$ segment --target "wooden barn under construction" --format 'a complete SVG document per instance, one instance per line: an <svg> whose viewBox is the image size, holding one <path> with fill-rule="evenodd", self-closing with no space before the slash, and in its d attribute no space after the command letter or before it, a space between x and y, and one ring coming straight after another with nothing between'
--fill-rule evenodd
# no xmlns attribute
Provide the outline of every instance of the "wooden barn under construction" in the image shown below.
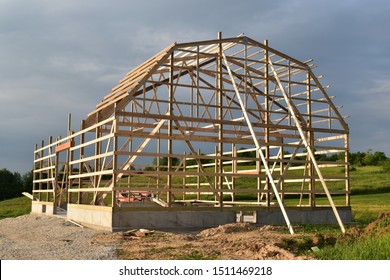
<svg viewBox="0 0 390 280"><path fill-rule="evenodd" d="M34 179L32 212L52 214L64 209L68 219L90 226L111 230L138 228L208 227L235 222L239 213L254 213L253 222L260 224L286 224L293 234L293 223L338 223L344 232L344 222L351 221L348 153L349 131L347 123L313 71L312 61L300 61L270 47L267 41L261 43L245 36L223 39L220 32L217 39L185 43L174 43L128 73L83 120L79 131L72 131L69 123L66 137L50 138L36 145L34 153Z"/></svg>

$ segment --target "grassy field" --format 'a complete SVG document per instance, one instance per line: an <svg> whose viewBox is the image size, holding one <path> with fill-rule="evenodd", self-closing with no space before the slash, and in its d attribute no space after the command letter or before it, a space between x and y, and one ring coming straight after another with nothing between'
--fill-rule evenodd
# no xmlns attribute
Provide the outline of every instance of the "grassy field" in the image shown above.
<svg viewBox="0 0 390 280"><path fill-rule="evenodd" d="M380 213L390 213L390 173L386 173L382 172L380 167L369 166L367 167L359 167L352 171L350 179L352 193L351 198L351 205L356 228L363 228L368 224L376 219ZM341 236L337 226L315 225L308 225L303 227L306 232L314 232L320 236L333 236L336 242L331 244L325 244L316 255L319 259L390 259L390 218L386 218L381 235L364 236L350 239L346 241ZM27 214L31 211L31 200L25 197L20 197L0 202L0 219ZM334 200L337 205L343 205L346 198L334 196ZM317 203L319 204L326 203L326 198L318 198ZM340 173L344 171L340 168L331 170L331 172ZM241 183L247 185L254 179L250 178Z"/></svg>
<svg viewBox="0 0 390 280"><path fill-rule="evenodd" d="M6 218L9 217L15 217L26 214L30 213L31 209L31 200L28 198L23 196L23 197L16 198L2 201L0 201L0 219Z"/></svg>

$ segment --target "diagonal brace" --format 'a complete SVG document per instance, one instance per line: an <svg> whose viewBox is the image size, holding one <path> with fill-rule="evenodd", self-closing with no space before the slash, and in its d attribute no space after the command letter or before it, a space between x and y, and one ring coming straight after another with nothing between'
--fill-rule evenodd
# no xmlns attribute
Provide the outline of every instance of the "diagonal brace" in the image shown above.
<svg viewBox="0 0 390 280"><path fill-rule="evenodd" d="M258 150L267 175L270 180L274 193L285 220L288 228L291 234L294 234L294 231L289 219L278 191L273 178L266 159L263 152L260 144L255 133L244 104L241 97L228 62L224 52L222 53L226 68L227 69L233 86L237 96L239 102L243 112L244 117L246 121L256 148Z"/></svg>

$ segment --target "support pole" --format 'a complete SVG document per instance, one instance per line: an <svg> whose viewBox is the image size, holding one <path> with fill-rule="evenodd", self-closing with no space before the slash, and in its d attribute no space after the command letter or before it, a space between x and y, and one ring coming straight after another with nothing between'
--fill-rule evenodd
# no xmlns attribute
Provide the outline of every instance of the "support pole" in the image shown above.
<svg viewBox="0 0 390 280"><path fill-rule="evenodd" d="M307 84L306 88L307 94L306 99L307 97L307 129L308 127L307 136L308 142L310 147L313 148L314 146L314 133L311 129L312 125L312 116L311 118L312 113L311 96L310 77L310 73L307 73ZM315 185L315 170L314 166L310 160L309 159L308 165L309 185L310 194L309 197L309 203L311 207L315 207L316 205L316 197L315 192L316 194ZM315 151L312 150L313 154Z"/></svg>
<svg viewBox="0 0 390 280"><path fill-rule="evenodd" d="M219 125L218 136L218 154L215 155L220 157L216 162L217 162L218 183L217 185L220 190L219 199L219 206L223 208L223 162L222 158L223 152L223 126L222 122L223 114L223 91L222 86L223 88L222 72L223 68L222 67L222 51L223 51L221 42L222 36L222 32L218 32L219 48L218 70L217 83L217 111L218 109L217 116L217 120L221 121Z"/></svg>
<svg viewBox="0 0 390 280"><path fill-rule="evenodd" d="M301 123L296 114L293 106L285 91L283 86L275 70L271 61L269 61L272 70L275 78L282 93L288 106L290 112L294 120L296 126L298 130L303 143L307 150L313 165L314 165L315 169L320 180L329 202L331 205L332 209L340 227L342 232L345 233L345 228L343 223L336 208L325 181L322 175L322 173L316 161L312 148L309 143L302 128Z"/></svg>
<svg viewBox="0 0 390 280"><path fill-rule="evenodd" d="M344 139L345 149L345 160L344 158L345 166L346 185L346 190L345 188L346 194L346 206L350 206L350 182L349 177L350 179L349 162L349 152L348 154L349 148L349 138L348 134L346 134Z"/></svg>
<svg viewBox="0 0 390 280"><path fill-rule="evenodd" d="M174 86L173 88L174 72L173 68L174 66L174 51L173 51L170 56L170 65L169 86L169 97L168 110L168 114L170 117L168 121L168 145L167 149L168 155L168 165L167 186L168 190L167 191L167 201L168 207L171 207L171 203L172 203L171 199L172 177L171 173L172 165L172 160L171 156L173 152L172 150L172 146L173 124L172 118L173 114L173 104Z"/></svg>
<svg viewBox="0 0 390 280"><path fill-rule="evenodd" d="M269 102L269 70L268 63L269 59L268 46L268 40L264 40L264 46L265 44L264 53L264 57L265 61L264 66L264 74L265 78L264 93L265 94L264 99L265 119L264 117L265 125L264 131L265 151L265 158L267 158L268 159L270 154L269 149L269 140L270 131L269 126L271 122L270 123ZM266 199L267 207L270 207L271 198L270 193L270 187L269 189L270 179L266 176L265 181Z"/></svg>
<svg viewBox="0 0 390 280"><path fill-rule="evenodd" d="M288 228L291 234L294 234L294 231L287 214L272 176L272 174L268 166L268 162L263 152L252 125L241 97L233 76L226 57L223 52L223 57L233 86L243 113L244 117L246 121L256 148L259 153L267 175L269 179L274 192L276 198L285 220Z"/></svg>

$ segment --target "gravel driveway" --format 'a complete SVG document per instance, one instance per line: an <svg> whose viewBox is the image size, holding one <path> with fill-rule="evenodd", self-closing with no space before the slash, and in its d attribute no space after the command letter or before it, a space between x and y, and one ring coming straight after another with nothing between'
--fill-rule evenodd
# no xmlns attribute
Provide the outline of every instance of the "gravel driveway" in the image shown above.
<svg viewBox="0 0 390 280"><path fill-rule="evenodd" d="M104 232L87 228L81 228L61 218L50 216L31 214L22 216L0 220L0 259L5 260L65 260L80 259L87 260L116 259L116 246L111 244L110 245L98 244L93 241L96 234Z"/></svg>

